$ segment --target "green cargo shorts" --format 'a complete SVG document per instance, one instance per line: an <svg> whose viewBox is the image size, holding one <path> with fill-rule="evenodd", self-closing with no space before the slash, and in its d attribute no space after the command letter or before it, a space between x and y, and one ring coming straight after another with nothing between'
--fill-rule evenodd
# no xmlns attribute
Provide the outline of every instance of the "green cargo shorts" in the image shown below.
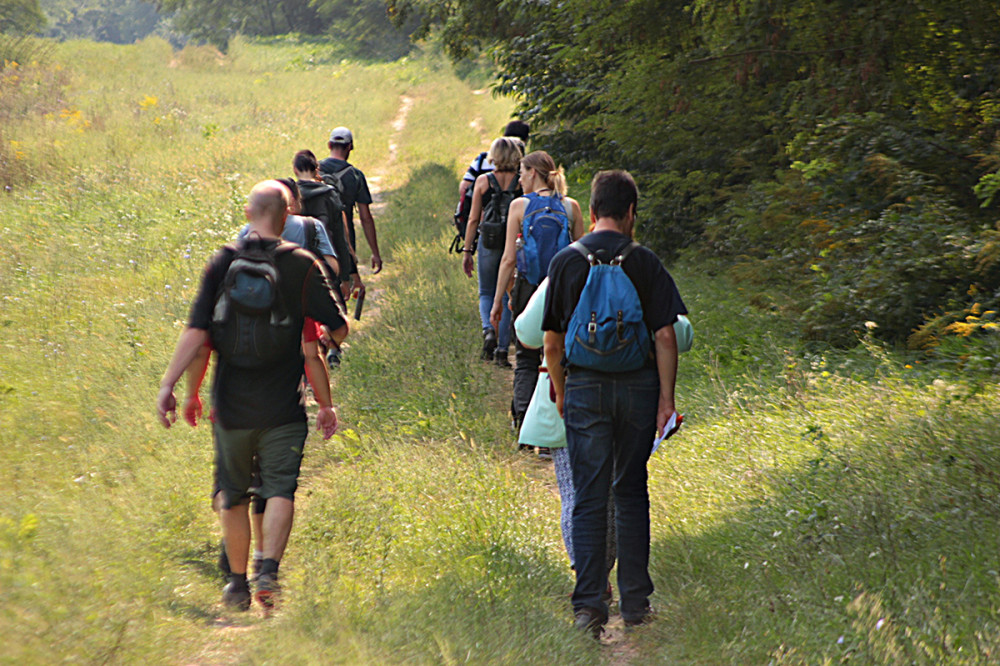
<svg viewBox="0 0 1000 666"><path fill-rule="evenodd" d="M219 488L224 494L224 505L227 509L246 502L254 473L254 455L259 460L260 486L255 494L262 498L281 497L294 500L305 441L308 434L307 422L297 422L272 428L227 430L217 424L213 425L217 465L217 479Z"/></svg>

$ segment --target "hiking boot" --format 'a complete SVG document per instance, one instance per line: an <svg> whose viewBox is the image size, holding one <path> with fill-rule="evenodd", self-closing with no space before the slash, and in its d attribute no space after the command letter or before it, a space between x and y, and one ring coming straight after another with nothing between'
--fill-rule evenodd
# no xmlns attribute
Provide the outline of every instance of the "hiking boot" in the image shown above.
<svg viewBox="0 0 1000 666"><path fill-rule="evenodd" d="M623 621L626 628L634 628L651 622L655 616L655 611L651 606L647 605L640 615L636 617L628 618L623 616Z"/></svg>
<svg viewBox="0 0 1000 666"><path fill-rule="evenodd" d="M494 351L494 363L498 366L507 368L511 368L512 366L508 359L508 350L499 348Z"/></svg>
<svg viewBox="0 0 1000 666"><path fill-rule="evenodd" d="M331 346L327 353L326 359L328 367L331 369L339 368L341 364L342 351Z"/></svg>
<svg viewBox="0 0 1000 666"><path fill-rule="evenodd" d="M607 620L595 609L583 607L575 612L574 625L576 629L590 633L594 639L599 639L603 631L603 626Z"/></svg>
<svg viewBox="0 0 1000 666"><path fill-rule="evenodd" d="M497 346L497 335L493 328L488 328L483 330L483 342L480 359L488 361L492 359Z"/></svg>
<svg viewBox="0 0 1000 666"><path fill-rule="evenodd" d="M225 540L222 538L220 545L220 551L217 562L218 567L221 571L224 577L228 579L231 573L231 570L227 554Z"/></svg>
<svg viewBox="0 0 1000 666"><path fill-rule="evenodd" d="M239 611L248 611L251 603L251 593L245 579L239 581L231 579L229 583L224 588L222 597L222 601L225 606Z"/></svg>
<svg viewBox="0 0 1000 666"><path fill-rule="evenodd" d="M277 579L277 573L262 573L258 575L256 582L256 591L255 596L257 601L264 609L269 611L275 607L279 598L281 589Z"/></svg>
<svg viewBox="0 0 1000 666"><path fill-rule="evenodd" d="M537 454L540 459L547 460L552 460L552 453L550 448L546 447L537 447Z"/></svg>

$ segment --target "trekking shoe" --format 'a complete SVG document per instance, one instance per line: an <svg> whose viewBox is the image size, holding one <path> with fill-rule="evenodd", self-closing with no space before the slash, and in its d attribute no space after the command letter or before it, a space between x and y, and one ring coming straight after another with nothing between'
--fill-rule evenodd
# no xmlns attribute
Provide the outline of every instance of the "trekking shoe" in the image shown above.
<svg viewBox="0 0 1000 666"><path fill-rule="evenodd" d="M326 358L327 364L330 369L334 369L340 367L342 354L341 350L332 347L328 350Z"/></svg>
<svg viewBox="0 0 1000 666"><path fill-rule="evenodd" d="M250 576L250 580L256 582L260 575L262 567L263 559L255 557L252 560L252 576Z"/></svg>
<svg viewBox="0 0 1000 666"><path fill-rule="evenodd" d="M639 616L632 618L627 618L623 616L623 621L626 628L634 628L651 622L655 616L655 610L650 606L648 604Z"/></svg>
<svg viewBox="0 0 1000 666"><path fill-rule="evenodd" d="M231 580L223 589L222 601L225 606L240 611L245 611L249 610L251 603L251 592L245 580L239 581Z"/></svg>
<svg viewBox="0 0 1000 666"><path fill-rule="evenodd" d="M493 328L487 328L483 330L483 344L480 359L488 361L492 359L497 346L497 335Z"/></svg>
<svg viewBox="0 0 1000 666"><path fill-rule="evenodd" d="M222 538L220 545L220 551L217 562L218 566L224 577L228 579L231 573L231 570L227 554L225 540Z"/></svg>
<svg viewBox="0 0 1000 666"><path fill-rule="evenodd" d="M601 616L598 610L584 607L575 612L574 625L576 629L590 633L595 640L600 638L603 631L603 627L607 619Z"/></svg>
<svg viewBox="0 0 1000 666"><path fill-rule="evenodd" d="M260 605L267 611L272 610L277 604L281 589L277 579L277 574L273 573L262 573L257 576L255 598Z"/></svg>
<svg viewBox="0 0 1000 666"><path fill-rule="evenodd" d="M512 366L508 359L508 350L502 349L496 349L494 352L494 363L498 366L507 368L511 368Z"/></svg>
<svg viewBox="0 0 1000 666"><path fill-rule="evenodd" d="M552 453L550 448L546 447L537 447L537 454L540 459L547 460L552 460Z"/></svg>

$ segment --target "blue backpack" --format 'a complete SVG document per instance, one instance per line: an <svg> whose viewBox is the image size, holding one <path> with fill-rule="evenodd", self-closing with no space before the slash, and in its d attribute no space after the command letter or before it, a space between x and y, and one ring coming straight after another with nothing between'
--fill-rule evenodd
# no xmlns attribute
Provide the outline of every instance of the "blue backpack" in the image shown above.
<svg viewBox="0 0 1000 666"><path fill-rule="evenodd" d="M639 246L631 241L608 264L603 264L579 240L569 246L584 255L590 265L589 273L578 303L571 317L566 335L566 358L569 365L605 372L624 372L638 370L644 366L649 356L651 347L649 333L643 318L643 309L634 285L621 266L628 254Z"/></svg>
<svg viewBox="0 0 1000 666"><path fill-rule="evenodd" d="M561 196L542 197L534 193L527 195L529 202L525 210L522 226L522 243L517 252L517 264L518 274L534 285L538 285L547 275L548 267L552 257L571 243L569 214L566 210Z"/></svg>

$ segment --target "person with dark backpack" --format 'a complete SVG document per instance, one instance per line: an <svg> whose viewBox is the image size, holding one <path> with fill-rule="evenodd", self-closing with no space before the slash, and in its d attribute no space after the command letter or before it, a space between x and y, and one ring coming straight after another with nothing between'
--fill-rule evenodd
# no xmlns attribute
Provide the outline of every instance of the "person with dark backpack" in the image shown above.
<svg viewBox="0 0 1000 666"><path fill-rule="evenodd" d="M255 455L259 461L262 485L257 494L266 500L263 524L263 561L254 596L267 609L273 607L279 593L278 568L288 540L294 514L294 499L308 426L300 389L304 364L301 348L302 330L307 316L327 326L338 344L347 336L347 323L329 285L325 270L314 254L280 239L289 203L286 187L271 179L257 184L251 192L245 210L251 228L244 242L221 249L207 265L188 321L161 382L156 404L161 423L168 428L176 419L177 403L173 388L210 339L218 358L212 390L212 402L219 483L224 499L220 514L231 575L223 594L223 604L246 611L250 605L250 592L246 575L250 542L250 521L246 507ZM321 406L316 423L325 430L337 419L331 406Z"/></svg>
<svg viewBox="0 0 1000 666"><path fill-rule="evenodd" d="M345 212L339 195L333 186L320 181L318 170L318 162L313 152L307 149L298 151L293 158L293 171L297 179L296 183L301 193L301 214L317 219L323 224L340 262L340 270L336 276L337 286L349 285L355 280L360 287L360 279L358 275L356 257L350 244Z"/></svg>
<svg viewBox="0 0 1000 666"><path fill-rule="evenodd" d="M512 277L514 282L510 292L510 311L513 318L518 317L547 273L549 262L555 254L583 235L583 217L579 204L567 195L565 176L545 151L534 151L521 159L520 182L525 194L511 204L497 283L490 314L490 322L497 323L506 310L503 301ZM541 364L541 351L537 348L526 347L515 337L516 361L511 412L515 429L519 429L531 400ZM520 449L531 448L519 445Z"/></svg>
<svg viewBox="0 0 1000 666"><path fill-rule="evenodd" d="M576 584L572 597L575 627L599 637L608 618L608 607L603 597L606 590L607 505L611 489L616 510L619 608L626 627L641 625L653 618L649 598L654 589L649 573L650 523L646 465L657 435L667 436L667 425L677 418L674 393L679 351L673 324L687 311L674 282L655 253L633 242L638 192L633 179L626 171L607 171L596 174L591 184L590 215L593 231L557 254L550 263L548 291L543 315L544 353L557 408L564 420L574 489L573 536Z"/></svg>
<svg viewBox="0 0 1000 666"><path fill-rule="evenodd" d="M508 353L511 331L509 310L496 324L490 322L490 311L497 286L497 278L506 232L508 210L511 202L520 195L517 173L518 164L522 156L522 141L509 138L498 138L492 144L488 155L496 169L477 178L473 191L472 207L463 247L463 271L471 278L474 267L473 253L479 253L479 263L477 272L479 292L478 298L483 340L480 356L484 360L492 360L498 365L509 368Z"/></svg>
<svg viewBox="0 0 1000 666"><path fill-rule="evenodd" d="M459 193L459 198L454 216L454 223L457 233L450 247L451 252L460 252L463 246L471 207L473 194L472 190L476 180L479 176L494 170L494 164L488 158L488 154L485 150L474 158L460 182ZM526 145L529 138L529 124L519 120L513 120L506 125L503 136L520 139Z"/></svg>
<svg viewBox="0 0 1000 666"><path fill-rule="evenodd" d="M353 216L355 207L366 239L372 253L371 264L373 274L379 273L383 267L379 249L376 229L370 208L373 201L365 174L359 169L347 162L354 148L353 133L347 127L336 127L331 133L327 144L331 155L319 163L319 171L324 183L331 185L338 193L346 216L351 247L357 255L356 235ZM351 290L363 293L364 287L359 285Z"/></svg>

